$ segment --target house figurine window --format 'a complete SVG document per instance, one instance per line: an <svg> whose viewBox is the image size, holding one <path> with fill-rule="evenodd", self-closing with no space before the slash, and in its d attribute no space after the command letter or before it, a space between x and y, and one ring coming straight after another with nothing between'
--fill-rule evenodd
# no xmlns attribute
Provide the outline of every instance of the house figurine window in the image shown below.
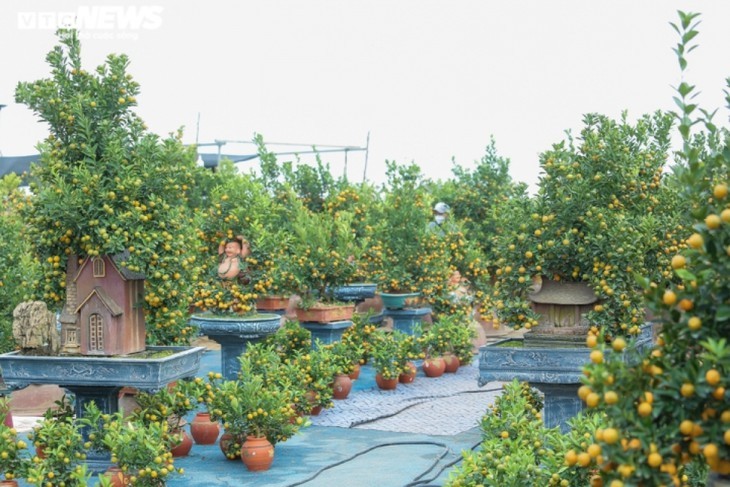
<svg viewBox="0 0 730 487"><path fill-rule="evenodd" d="M89 348L90 351L103 351L104 347L104 337L103 318L99 313L94 313L89 316Z"/></svg>
<svg viewBox="0 0 730 487"><path fill-rule="evenodd" d="M75 328L68 328L66 331L66 344L71 346L76 345L78 344L78 340L77 331Z"/></svg>
<svg viewBox="0 0 730 487"><path fill-rule="evenodd" d="M93 277L105 277L105 264L104 260L100 257L95 257L93 260Z"/></svg>

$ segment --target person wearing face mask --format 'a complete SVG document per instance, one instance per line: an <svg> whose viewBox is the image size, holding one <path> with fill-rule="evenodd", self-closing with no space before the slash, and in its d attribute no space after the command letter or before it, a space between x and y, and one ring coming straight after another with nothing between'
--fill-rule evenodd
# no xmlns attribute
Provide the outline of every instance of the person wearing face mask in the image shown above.
<svg viewBox="0 0 730 487"><path fill-rule="evenodd" d="M432 231L439 234L444 234L443 226L447 219L450 208L445 202L439 202L434 205L433 211L434 219L429 223L428 227L429 231Z"/></svg>

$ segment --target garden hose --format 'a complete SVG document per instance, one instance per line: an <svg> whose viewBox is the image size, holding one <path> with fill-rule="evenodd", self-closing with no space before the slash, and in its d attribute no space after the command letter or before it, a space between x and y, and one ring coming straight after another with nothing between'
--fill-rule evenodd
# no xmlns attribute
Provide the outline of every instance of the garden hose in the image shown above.
<svg viewBox="0 0 730 487"><path fill-rule="evenodd" d="M438 464L451 450L449 446L441 442L429 441L404 441L402 442L390 442L378 444L360 451L349 457L342 460L326 466L320 469L310 476L300 481L287 485L287 487L294 487L302 485L312 481L325 471L347 463L363 455L379 448L392 446L425 445L439 446L445 448L427 470L424 471L403 487L430 487L428 484L437 478L446 469L462 461L460 457L448 463L440 468L434 477L427 479L419 480L433 470ZM353 423L350 428L364 424L370 423L395 416L408 409L421 403L413 403L397 411L371 419ZM478 391L463 391L455 394L496 392L502 390L501 386L500 388L480 390ZM424 399L434 399L433 395L410 398L415 400ZM471 451L478 447L482 442L480 441L471 447Z"/></svg>
<svg viewBox="0 0 730 487"><path fill-rule="evenodd" d="M429 484L440 476L443 471L453 466L462 461L462 457L459 457L454 460L446 464L439 469L435 476L428 479L418 480L421 477L430 471L431 469L423 473L417 477L411 482L405 485L404 487L413 487L417 486L424 487L442 487ZM469 449L472 451L482 444L481 440L475 444Z"/></svg>
<svg viewBox="0 0 730 487"><path fill-rule="evenodd" d="M349 426L351 428L389 418L395 416L408 409L417 405L422 404L421 402L414 402L392 413L365 420L354 422ZM500 388L479 390L477 391L464 391L458 392L452 395L457 395L473 393L479 393L496 392L502 390L501 386ZM415 396L417 397L408 398L409 401L415 401L423 399L439 399L445 397L452 397L450 396L437 397L431 396Z"/></svg>
<svg viewBox="0 0 730 487"><path fill-rule="evenodd" d="M322 468L309 477L297 482L288 485L287 487L295 487L304 484L313 480L322 473L327 470L341 465L369 452L379 448L393 446L416 445L427 445L440 446L444 448L442 452L431 466L427 469L425 473L416 478L418 478L432 470L439 461L451 450L448 445L439 442L427 441L407 441L403 442L389 442L375 445L364 450L362 450L347 458L332 464L326 466Z"/></svg>

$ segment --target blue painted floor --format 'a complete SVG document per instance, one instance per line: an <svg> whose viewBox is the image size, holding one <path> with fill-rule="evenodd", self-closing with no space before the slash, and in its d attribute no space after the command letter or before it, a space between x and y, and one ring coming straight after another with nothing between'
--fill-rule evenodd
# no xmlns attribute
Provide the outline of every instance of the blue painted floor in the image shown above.
<svg viewBox="0 0 730 487"><path fill-rule="evenodd" d="M459 461L462 450L473 448L480 443L481 434L477 428L452 436L433 436L372 430L311 426L286 442L276 445L274 464L267 472L249 472L240 460L226 460L217 444L212 446L194 445L188 457L176 459L176 466L184 468L186 474L171 476L168 480L168 486L290 486L327 487L335 485L353 487L439 486L444 484L449 470L448 465ZM360 378L354 382L351 394L375 387L374 370L368 365L362 367ZM210 351L204 354L198 375L203 376L209 371L220 371L220 352Z"/></svg>

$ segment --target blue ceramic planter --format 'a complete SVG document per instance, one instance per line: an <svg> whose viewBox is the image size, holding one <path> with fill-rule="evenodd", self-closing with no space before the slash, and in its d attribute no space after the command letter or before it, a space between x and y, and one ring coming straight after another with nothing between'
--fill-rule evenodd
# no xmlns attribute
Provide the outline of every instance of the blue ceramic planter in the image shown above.
<svg viewBox="0 0 730 487"><path fill-rule="evenodd" d="M93 401L103 413L113 414L118 411L118 394L122 387L134 387L143 391L154 392L176 380L194 376L199 369L201 357L205 349L201 347L146 347L146 352L171 352L170 354L156 358L134 358L134 355L115 357L83 356L25 356L16 351L0 355L0 367L4 381L8 387L16 389L25 387L31 384L56 384L66 389L75 395L74 408L77 418L84 415L86 405ZM91 472L104 472L111 464L109 452L92 451L87 452L87 464Z"/></svg>
<svg viewBox="0 0 730 487"><path fill-rule="evenodd" d="M493 381L501 381L508 382L516 379L527 382L544 393L545 398L543 418L547 427L560 426L563 431L568 430L567 421L583 409L583 403L576 393L581 384L580 380L583 375L583 367L590 363L590 349L586 347L523 347L523 339L508 339L481 347L479 359L479 382L480 386ZM652 344L652 324L644 324L632 350L624 352L625 359L630 360Z"/></svg>
<svg viewBox="0 0 730 487"><path fill-rule="evenodd" d="M347 285L339 287L335 289L333 295L336 300L344 302L353 302L358 303L375 296L376 284L370 283L352 283Z"/></svg>
<svg viewBox="0 0 730 487"><path fill-rule="evenodd" d="M404 309L407 299L417 297L421 294L419 293L402 293L398 294L384 293L380 293L380 298L381 297L384 307L388 309Z"/></svg>

